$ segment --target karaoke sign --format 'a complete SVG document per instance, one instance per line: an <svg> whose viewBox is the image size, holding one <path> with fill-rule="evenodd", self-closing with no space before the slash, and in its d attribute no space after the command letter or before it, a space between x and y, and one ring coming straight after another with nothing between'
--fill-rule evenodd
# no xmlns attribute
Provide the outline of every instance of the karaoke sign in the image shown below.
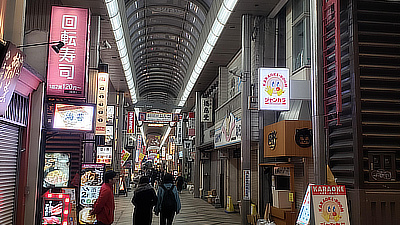
<svg viewBox="0 0 400 225"><path fill-rule="evenodd" d="M50 42L55 42L62 41L64 45L57 54L52 48L52 45L49 46L47 85L47 94L51 96L58 96L76 98L85 98L85 83L87 71L88 60L89 28L90 24L89 17L89 10L87 9L52 6L50 33Z"/></svg>

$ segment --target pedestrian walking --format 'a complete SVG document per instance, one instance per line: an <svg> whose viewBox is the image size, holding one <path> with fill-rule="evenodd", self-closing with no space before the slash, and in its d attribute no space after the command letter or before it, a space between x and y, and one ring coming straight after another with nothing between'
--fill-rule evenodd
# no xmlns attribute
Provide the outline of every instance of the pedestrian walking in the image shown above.
<svg viewBox="0 0 400 225"><path fill-rule="evenodd" d="M181 173L179 173L178 177L176 179L176 184L178 192L181 193L182 189L183 189L184 179L185 178L183 178Z"/></svg>
<svg viewBox="0 0 400 225"><path fill-rule="evenodd" d="M92 215L96 215L98 225L110 225L113 223L114 219L114 212L115 208L113 190L113 186L117 181L118 183L118 177L115 176L117 175L114 171L110 170L105 172L104 177L104 182L102 186L101 187L98 199L95 202L93 206L93 210L89 213Z"/></svg>
<svg viewBox="0 0 400 225"><path fill-rule="evenodd" d="M139 181L139 184L137 188L134 192L132 200L132 204L136 207L134 208L133 221L133 225L150 225L152 222L152 211L157 202L157 197L154 189L149 183L149 177L145 176L142 176Z"/></svg>
<svg viewBox="0 0 400 225"><path fill-rule="evenodd" d="M176 187L173 183L173 178L172 174L167 173L164 177L163 184L160 185L158 189L157 196L158 200L155 209L155 213L156 215L160 214L160 225L172 225L173 217L174 219L175 214L179 214L181 209L181 205L179 195Z"/></svg>

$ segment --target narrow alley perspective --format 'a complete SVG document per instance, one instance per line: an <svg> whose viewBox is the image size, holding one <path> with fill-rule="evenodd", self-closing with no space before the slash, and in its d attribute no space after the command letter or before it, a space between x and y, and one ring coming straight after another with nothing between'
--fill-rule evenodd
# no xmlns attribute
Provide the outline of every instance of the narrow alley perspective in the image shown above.
<svg viewBox="0 0 400 225"><path fill-rule="evenodd" d="M0 225L148 225L150 218L154 225L400 225L400 0L0 0Z"/></svg>
<svg viewBox="0 0 400 225"><path fill-rule="evenodd" d="M218 225L216 224L226 225L230 224L232 225L241 224L240 219L239 213L226 213L223 208L215 208L214 206L199 198L193 198L193 195L187 190L183 190L180 195L180 199L182 204L182 208L179 214L175 216L173 224L178 225ZM133 206L131 202L132 192L128 192L128 196L122 196L115 197L115 204L116 208L115 213L115 220L113 225L132 225L132 218ZM153 215L153 220L152 224L157 225L159 224L159 216Z"/></svg>

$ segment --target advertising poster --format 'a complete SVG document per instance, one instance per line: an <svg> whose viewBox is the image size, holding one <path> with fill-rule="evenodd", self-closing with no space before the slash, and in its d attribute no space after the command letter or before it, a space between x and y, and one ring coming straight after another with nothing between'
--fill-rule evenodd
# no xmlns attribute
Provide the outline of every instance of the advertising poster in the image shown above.
<svg viewBox="0 0 400 225"><path fill-rule="evenodd" d="M47 95L54 96L77 98L85 98L85 82L87 71L87 66L88 62L87 57L89 21L89 10L87 9L54 6L52 7L49 42L55 42L62 41L65 45L57 52L53 51L51 44L49 47L48 54L47 89Z"/></svg>
<svg viewBox="0 0 400 225"><path fill-rule="evenodd" d="M228 145L242 141L241 140L241 118L237 118L232 114L234 113L230 113L225 118L222 123L221 126L215 129L214 139L214 143L215 147L220 147L226 145Z"/></svg>
<svg viewBox="0 0 400 225"><path fill-rule="evenodd" d="M104 166L103 164L83 163L82 166L81 184L80 195L80 204L83 205L93 205L98 196L101 186L103 182Z"/></svg>
<svg viewBox="0 0 400 225"><path fill-rule="evenodd" d="M258 101L258 105L259 110L273 110L278 111L289 110L289 104L290 96L289 92L290 90L289 73L289 69L285 68L259 68L259 91L258 95L259 97Z"/></svg>
<svg viewBox="0 0 400 225"><path fill-rule="evenodd" d="M103 163L109 165L111 164L112 160L112 147L97 147L97 156L96 163Z"/></svg>
<svg viewBox="0 0 400 225"><path fill-rule="evenodd" d="M115 107L113 106L109 106L111 105L107 106L107 119L106 123L108 126L112 126L114 122Z"/></svg>
<svg viewBox="0 0 400 225"><path fill-rule="evenodd" d="M70 195L68 194L56 193L48 193L48 192L44 194L43 201L42 225L61 225L68 224L68 217L70 209ZM67 212L66 214L64 213Z"/></svg>
<svg viewBox="0 0 400 225"><path fill-rule="evenodd" d="M70 169L70 155L67 153L45 153L44 177L44 179L43 188L62 187L67 187L68 185L70 174L69 175Z"/></svg>
<svg viewBox="0 0 400 225"><path fill-rule="evenodd" d="M333 185L335 186L327 185L311 185L313 211L315 220L314 224L323 225L330 225L334 224L345 225L350 225L348 211L346 194L346 190L344 185Z"/></svg>
<svg viewBox="0 0 400 225"><path fill-rule="evenodd" d="M94 106L86 105L79 105L59 104L55 104L54 116L53 123L53 128L56 129L74 130L85 131L92 131L93 129Z"/></svg>
<svg viewBox="0 0 400 225"><path fill-rule="evenodd" d="M125 163L128 159L131 154L129 153L131 152L129 152L124 149L122 149L121 154L121 166L124 166Z"/></svg>
<svg viewBox="0 0 400 225"><path fill-rule="evenodd" d="M68 225L77 225L77 216L76 193L76 189L74 188L62 188L62 192L66 194L69 194L70 198L70 205L69 216L68 221L71 223Z"/></svg>

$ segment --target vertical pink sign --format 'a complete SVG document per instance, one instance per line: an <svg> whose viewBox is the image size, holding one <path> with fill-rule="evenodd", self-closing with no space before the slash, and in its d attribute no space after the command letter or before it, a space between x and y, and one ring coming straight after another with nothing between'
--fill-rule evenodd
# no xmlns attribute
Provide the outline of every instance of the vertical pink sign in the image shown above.
<svg viewBox="0 0 400 225"><path fill-rule="evenodd" d="M53 42L62 41L65 45L60 49L58 55L49 45L47 83L47 95L54 96L58 96L74 98L85 98L85 83L87 71L87 62L89 22L89 13L88 9L74 8L53 6L52 8L50 32L50 37L49 42Z"/></svg>
<svg viewBox="0 0 400 225"><path fill-rule="evenodd" d="M130 134L134 134L135 132L135 115L133 111L129 111L128 113L127 124L128 122L127 127L127 133Z"/></svg>

